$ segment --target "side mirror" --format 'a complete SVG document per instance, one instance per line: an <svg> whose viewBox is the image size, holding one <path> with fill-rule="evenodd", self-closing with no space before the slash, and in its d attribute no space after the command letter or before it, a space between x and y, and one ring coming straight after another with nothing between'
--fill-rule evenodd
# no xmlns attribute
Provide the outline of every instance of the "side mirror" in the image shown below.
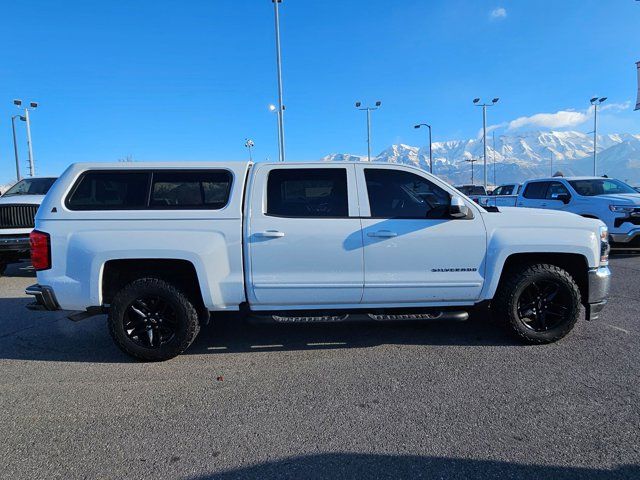
<svg viewBox="0 0 640 480"><path fill-rule="evenodd" d="M565 204L568 204L571 198L571 196L569 194L565 193L561 193L557 194L552 194L552 199L561 201Z"/></svg>
<svg viewBox="0 0 640 480"><path fill-rule="evenodd" d="M468 216L469 212L469 208L461 197L453 196L450 204L449 213L452 218L464 218Z"/></svg>

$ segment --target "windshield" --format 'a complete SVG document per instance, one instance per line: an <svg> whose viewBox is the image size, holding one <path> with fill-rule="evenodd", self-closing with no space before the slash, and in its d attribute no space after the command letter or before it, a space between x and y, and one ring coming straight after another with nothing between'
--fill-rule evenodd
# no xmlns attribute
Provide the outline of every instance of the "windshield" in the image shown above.
<svg viewBox="0 0 640 480"><path fill-rule="evenodd" d="M23 179L10 188L3 196L22 195L45 195L56 180L55 178L33 178L29 179Z"/></svg>
<svg viewBox="0 0 640 480"><path fill-rule="evenodd" d="M638 193L631 187L625 183L615 179L606 179L601 179L575 180L569 182L579 195L586 196L592 196L612 194L636 194Z"/></svg>

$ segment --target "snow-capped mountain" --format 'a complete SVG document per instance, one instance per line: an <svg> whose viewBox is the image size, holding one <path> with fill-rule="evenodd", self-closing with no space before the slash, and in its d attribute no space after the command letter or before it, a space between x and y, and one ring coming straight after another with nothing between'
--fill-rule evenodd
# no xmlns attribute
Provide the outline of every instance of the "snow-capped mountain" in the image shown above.
<svg viewBox="0 0 640 480"><path fill-rule="evenodd" d="M552 131L548 132L531 132L511 136L495 135L495 145L492 136L488 136L487 144L488 182L494 184L494 159L495 161L495 184L523 181L532 178L549 176L559 170L566 175L591 175L593 170L593 135L572 131ZM475 183L481 183L483 167L483 150L482 139L433 142L434 173L454 184L471 183L471 163L464 160L479 159L474 165ZM640 184L640 134L612 134L598 136L598 173L625 180L635 185ZM429 170L429 148L399 144L390 146L375 157L372 161L410 164ZM332 154L324 156L323 160L340 161L367 161L366 155Z"/></svg>

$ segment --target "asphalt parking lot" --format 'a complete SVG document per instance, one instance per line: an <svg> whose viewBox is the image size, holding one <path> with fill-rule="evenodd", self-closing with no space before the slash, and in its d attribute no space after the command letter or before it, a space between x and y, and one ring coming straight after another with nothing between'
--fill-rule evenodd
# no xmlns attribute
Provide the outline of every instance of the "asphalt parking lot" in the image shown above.
<svg viewBox="0 0 640 480"><path fill-rule="evenodd" d="M612 259L613 293L610 304L599 321L579 323L571 335L555 345L523 346L481 317L462 324L359 324L284 326L249 326L229 318L204 331L186 354L166 363L137 363L119 352L108 335L103 316L74 324L59 314L26 311L24 288L35 281L27 264L12 265L0 282L0 478L222 478L293 478L316 479L359 478L525 478L640 479L640 257L617 256Z"/></svg>

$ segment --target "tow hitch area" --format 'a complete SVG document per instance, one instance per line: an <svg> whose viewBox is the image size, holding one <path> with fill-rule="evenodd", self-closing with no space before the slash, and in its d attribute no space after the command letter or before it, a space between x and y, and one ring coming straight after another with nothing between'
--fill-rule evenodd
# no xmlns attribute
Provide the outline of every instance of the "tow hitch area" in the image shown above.
<svg viewBox="0 0 640 480"><path fill-rule="evenodd" d="M31 295L35 297L35 302L27 305L28 310L38 310L55 311L61 309L57 301L53 290L49 287L36 284L29 287L25 290L26 295Z"/></svg>

